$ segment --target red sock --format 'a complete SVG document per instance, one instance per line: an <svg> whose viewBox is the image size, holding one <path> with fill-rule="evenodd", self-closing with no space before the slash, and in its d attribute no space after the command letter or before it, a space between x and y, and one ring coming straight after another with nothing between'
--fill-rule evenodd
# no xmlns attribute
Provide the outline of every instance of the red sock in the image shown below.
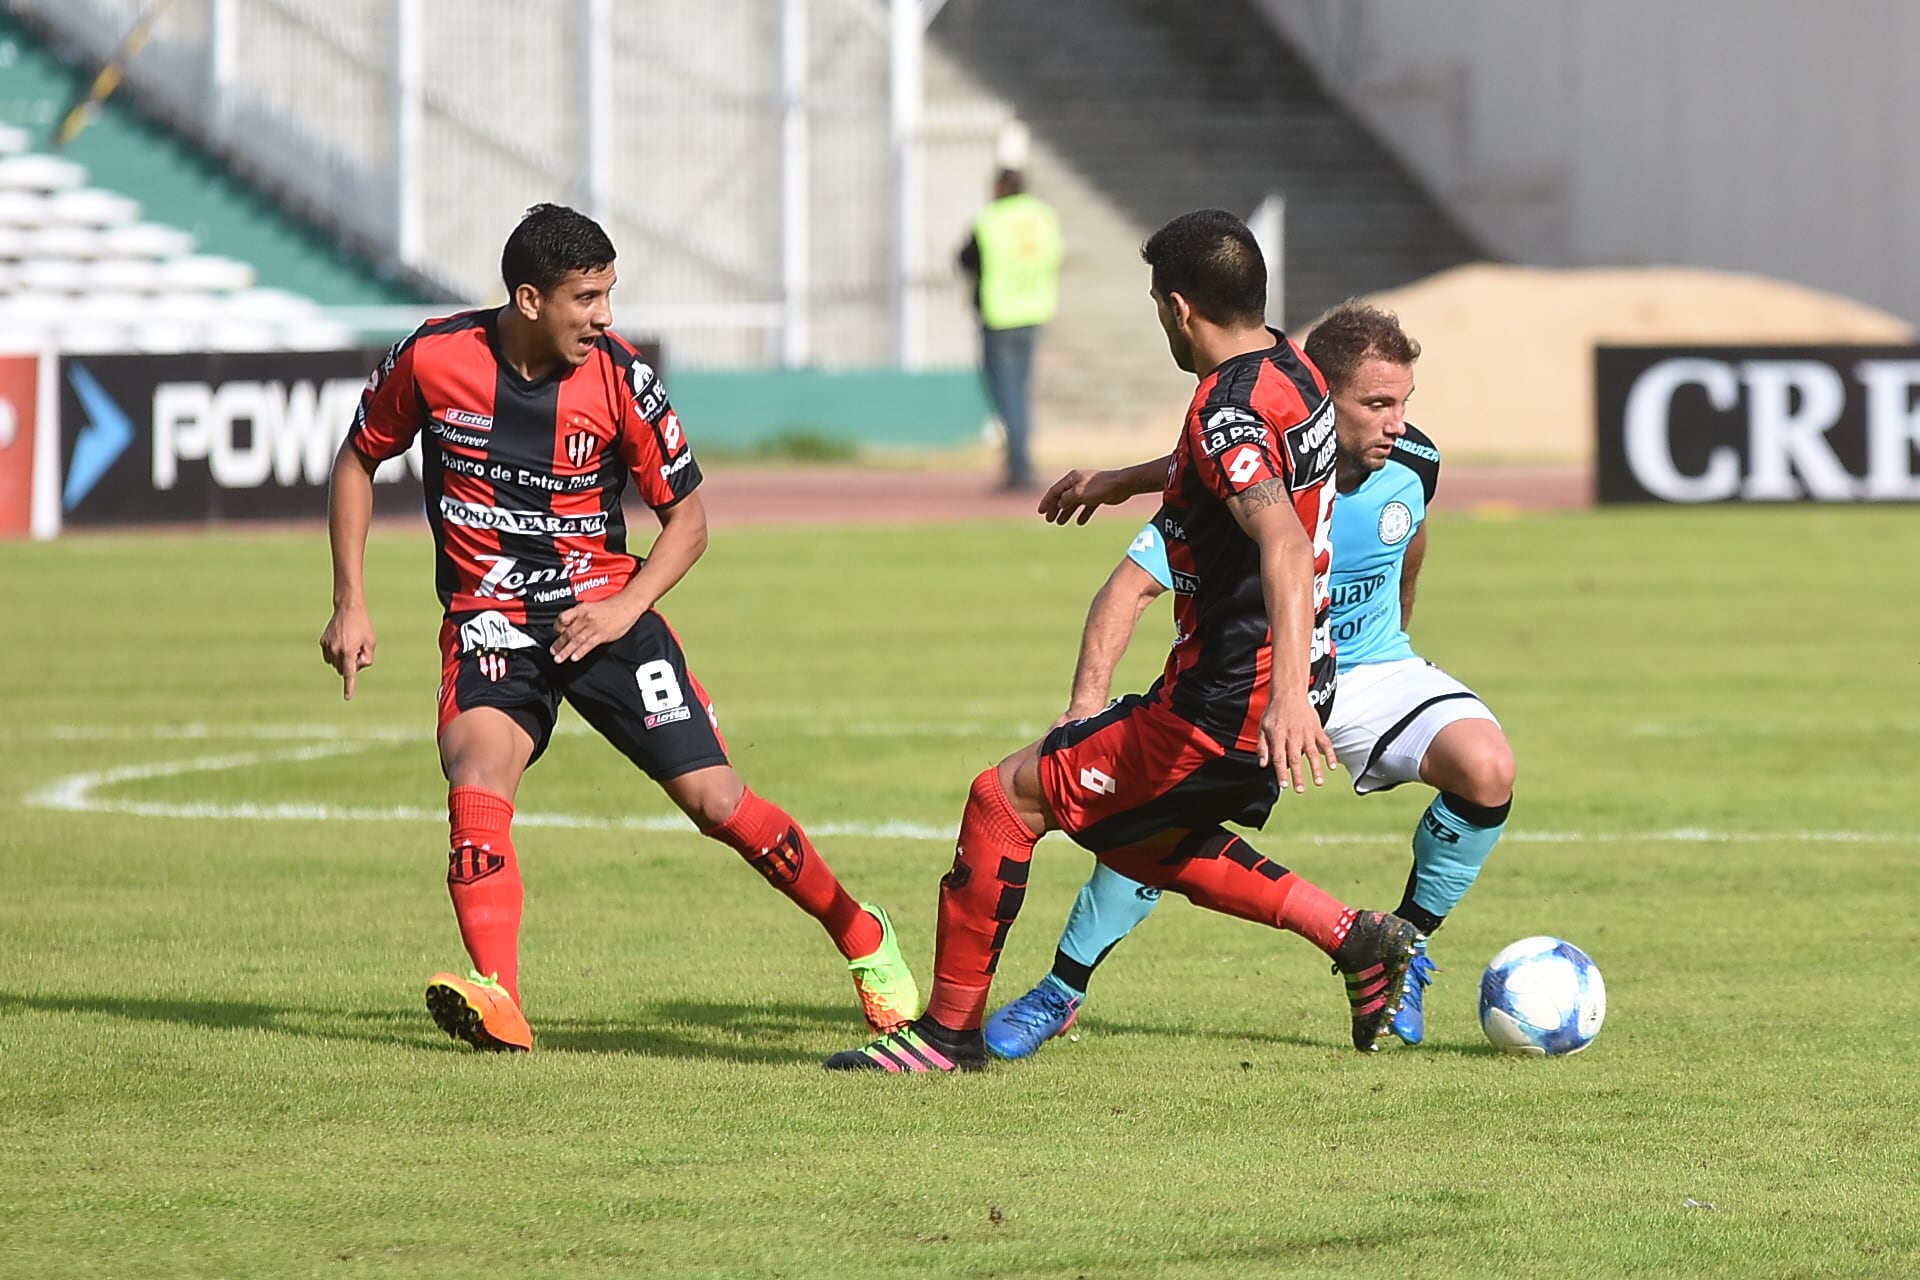
<svg viewBox="0 0 1920 1280"><path fill-rule="evenodd" d="M760 874L824 926L840 952L848 959L869 955L880 946L883 934L878 920L847 894L824 859L820 857L801 827L784 810L747 790L732 814L720 826L702 832L734 849Z"/></svg>
<svg viewBox="0 0 1920 1280"><path fill-rule="evenodd" d="M941 882L933 984L926 1013L942 1026L959 1031L975 1031L981 1026L992 978L1005 940L1024 898L1033 848L1038 838L1015 813L995 769L987 769L974 780L963 815L953 867Z"/></svg>
<svg viewBox="0 0 1920 1280"><path fill-rule="evenodd" d="M1125 848L1102 854L1100 860L1129 877L1183 894L1198 905L1236 917L1285 929L1305 938L1331 956L1345 940L1356 912L1303 878L1258 853L1238 837L1218 828L1192 832L1168 854L1155 850Z"/></svg>
<svg viewBox="0 0 1920 1280"><path fill-rule="evenodd" d="M448 886L463 941L477 972L496 977L518 1004L518 937L522 917L523 885L510 835L513 806L508 799L478 786L455 786L449 792L451 835Z"/></svg>

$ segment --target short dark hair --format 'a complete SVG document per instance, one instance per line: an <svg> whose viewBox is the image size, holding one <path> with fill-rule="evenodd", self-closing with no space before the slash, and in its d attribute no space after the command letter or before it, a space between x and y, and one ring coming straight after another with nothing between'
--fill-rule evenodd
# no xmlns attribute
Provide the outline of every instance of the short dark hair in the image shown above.
<svg viewBox="0 0 1920 1280"><path fill-rule="evenodd" d="M1397 316L1358 299L1350 299L1329 310L1314 325L1304 344L1304 350L1332 387L1349 386L1362 363L1373 357L1392 364L1412 366L1422 353L1419 344L1403 330Z"/></svg>
<svg viewBox="0 0 1920 1280"><path fill-rule="evenodd" d="M568 207L544 202L528 209L505 243L501 263L502 277L510 296L523 284L531 284L543 294L547 293L574 271L597 271L612 264L617 254L604 230L592 219Z"/></svg>
<svg viewBox="0 0 1920 1280"><path fill-rule="evenodd" d="M1163 296L1178 293L1201 315L1218 325L1264 324L1267 287L1266 267L1259 245L1245 223L1231 212L1205 208L1176 217L1151 235L1141 249L1142 258L1152 269L1152 286Z"/></svg>

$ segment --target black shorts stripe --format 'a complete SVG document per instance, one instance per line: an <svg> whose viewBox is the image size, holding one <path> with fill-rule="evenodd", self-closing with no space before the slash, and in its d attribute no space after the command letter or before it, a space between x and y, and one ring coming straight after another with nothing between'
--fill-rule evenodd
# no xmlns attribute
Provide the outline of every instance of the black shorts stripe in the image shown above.
<svg viewBox="0 0 1920 1280"><path fill-rule="evenodd" d="M1452 700L1463 698L1477 698L1477 694L1464 690L1457 690L1432 697L1418 704L1387 730L1377 739L1365 765L1356 779L1363 777L1375 767L1381 757L1394 740L1431 707Z"/></svg>

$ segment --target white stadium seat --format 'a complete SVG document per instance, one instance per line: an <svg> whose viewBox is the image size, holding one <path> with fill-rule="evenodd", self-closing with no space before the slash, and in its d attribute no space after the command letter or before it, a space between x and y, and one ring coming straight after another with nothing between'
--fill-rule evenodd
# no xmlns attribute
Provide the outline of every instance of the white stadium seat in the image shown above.
<svg viewBox="0 0 1920 1280"><path fill-rule="evenodd" d="M231 317L259 320L280 321L312 316L317 312L317 305L306 297L276 288L254 288L232 294L224 299L222 314Z"/></svg>
<svg viewBox="0 0 1920 1280"><path fill-rule="evenodd" d="M78 296L72 306L72 313L84 322L111 325L130 325L146 321L153 316L154 300L138 293L126 292L93 292Z"/></svg>
<svg viewBox="0 0 1920 1280"><path fill-rule="evenodd" d="M129 345L131 350L153 353L175 353L198 349L201 345L201 336L192 325L160 321L149 321L133 328Z"/></svg>
<svg viewBox="0 0 1920 1280"><path fill-rule="evenodd" d="M41 193L0 189L0 225L31 228L43 225L47 220L47 197Z"/></svg>
<svg viewBox="0 0 1920 1280"><path fill-rule="evenodd" d="M255 282L255 272L248 263L215 255L192 255L161 262L162 274L167 287L182 290L235 291L250 288Z"/></svg>
<svg viewBox="0 0 1920 1280"><path fill-rule="evenodd" d="M31 242L31 232L20 227L0 222L0 259L16 259L26 256Z"/></svg>
<svg viewBox="0 0 1920 1280"><path fill-rule="evenodd" d="M210 294L194 292L161 292L153 298L152 314L157 320L198 325L214 318L221 312L221 300Z"/></svg>
<svg viewBox="0 0 1920 1280"><path fill-rule="evenodd" d="M87 172L84 166L62 158L38 153L25 153L0 157L0 189L40 192L62 191L80 187L86 182Z"/></svg>
<svg viewBox="0 0 1920 1280"><path fill-rule="evenodd" d="M29 252L24 256L90 259L104 256L104 242L101 232L92 227L51 225L39 228L27 234Z"/></svg>
<svg viewBox="0 0 1920 1280"><path fill-rule="evenodd" d="M165 285L160 264L145 258L110 257L89 263L87 271L88 287L93 290L110 292L123 291L151 293L160 291Z"/></svg>
<svg viewBox="0 0 1920 1280"><path fill-rule="evenodd" d="M289 350L311 351L340 349L356 345L357 337L354 331L333 321L321 318L283 322L277 329L278 345Z"/></svg>
<svg viewBox="0 0 1920 1280"><path fill-rule="evenodd" d="M50 294L30 292L17 292L0 298L0 321L12 326L45 329L55 326L66 316L72 304L71 298Z"/></svg>
<svg viewBox="0 0 1920 1280"><path fill-rule="evenodd" d="M68 325L57 330L54 336L55 345L63 352L78 354L109 354L132 350L132 336L128 330L118 325L89 325Z"/></svg>
<svg viewBox="0 0 1920 1280"><path fill-rule="evenodd" d="M111 253L124 257L170 258L191 254L195 246L194 238L187 232L155 223L145 222L113 227L102 233Z"/></svg>
<svg viewBox="0 0 1920 1280"><path fill-rule="evenodd" d="M207 350L241 352L266 351L276 349L279 345L271 327L253 321L216 319L208 324L201 334Z"/></svg>
<svg viewBox="0 0 1920 1280"><path fill-rule="evenodd" d="M50 220L73 226L108 227L135 223L140 216L141 207L137 201L119 194L95 188L82 188L58 192L47 199L47 215Z"/></svg>
<svg viewBox="0 0 1920 1280"><path fill-rule="evenodd" d="M18 287L46 293L75 293L87 286L85 264L71 259L30 257L21 261L17 271Z"/></svg>

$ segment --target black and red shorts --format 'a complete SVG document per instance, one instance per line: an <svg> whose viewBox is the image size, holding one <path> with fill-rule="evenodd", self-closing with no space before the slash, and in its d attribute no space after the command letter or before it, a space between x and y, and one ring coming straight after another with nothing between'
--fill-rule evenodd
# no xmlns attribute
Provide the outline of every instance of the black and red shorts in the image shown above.
<svg viewBox="0 0 1920 1280"><path fill-rule="evenodd" d="M626 634L569 663L556 663L550 655L555 638L552 625L510 622L496 612L447 619L440 636L443 663L438 722L441 733L459 713L481 707L498 709L519 724L534 741L533 760L546 750L562 698L591 726L652 778L660 782L706 767L729 763L708 696L689 670L676 635L663 617L650 609Z"/></svg>
<svg viewBox="0 0 1920 1280"><path fill-rule="evenodd" d="M1096 854L1140 843L1167 830L1207 828L1226 821L1257 828L1264 824L1280 792L1274 770L1246 753L1228 751L1209 735L1170 708L1157 683L1147 694L1126 695L1098 715L1057 727L1043 739L1039 765L1041 786L1050 810L1073 841Z"/></svg>

